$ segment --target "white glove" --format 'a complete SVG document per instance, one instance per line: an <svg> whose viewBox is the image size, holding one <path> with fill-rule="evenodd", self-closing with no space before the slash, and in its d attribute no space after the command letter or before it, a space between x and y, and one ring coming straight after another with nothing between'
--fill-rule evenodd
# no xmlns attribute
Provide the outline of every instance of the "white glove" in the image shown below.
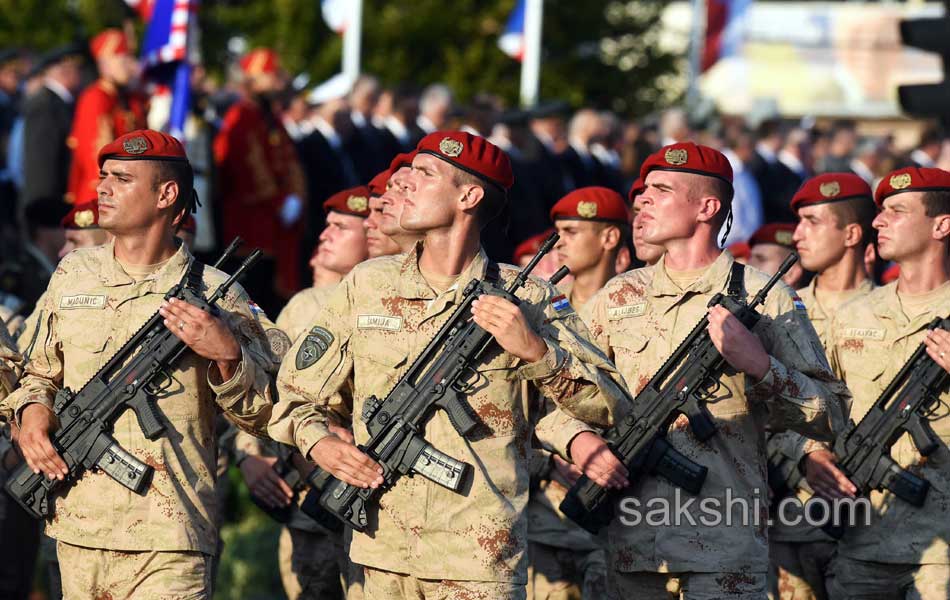
<svg viewBox="0 0 950 600"><path fill-rule="evenodd" d="M286 228L292 225L301 217L303 210L303 203L299 196L295 194L291 194L286 197L280 209L280 218L282 223Z"/></svg>

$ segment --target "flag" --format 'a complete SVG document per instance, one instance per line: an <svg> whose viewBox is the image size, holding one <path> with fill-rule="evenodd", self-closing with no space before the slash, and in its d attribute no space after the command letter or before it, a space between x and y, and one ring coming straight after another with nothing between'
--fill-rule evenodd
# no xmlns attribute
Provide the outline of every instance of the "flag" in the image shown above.
<svg viewBox="0 0 950 600"><path fill-rule="evenodd" d="M129 5L146 18L146 29L141 58L146 78L160 89L171 90L171 108L166 128L171 135L184 142L184 127L189 108L190 96L191 57L189 53L197 30L196 12L199 0L125 0Z"/></svg>
<svg viewBox="0 0 950 600"><path fill-rule="evenodd" d="M498 44L502 51L509 56L519 61L523 60L525 35L525 4L526 0L518 0L509 17L504 30L499 38Z"/></svg>
<svg viewBox="0 0 950 600"><path fill-rule="evenodd" d="M745 17L752 0L707 0L706 7L706 16L707 20L703 50L701 72L705 72L721 59L738 55L740 51L743 40Z"/></svg>
<svg viewBox="0 0 950 600"><path fill-rule="evenodd" d="M321 0L321 12L325 22L329 28L338 34L342 35L347 28L349 13L347 0Z"/></svg>

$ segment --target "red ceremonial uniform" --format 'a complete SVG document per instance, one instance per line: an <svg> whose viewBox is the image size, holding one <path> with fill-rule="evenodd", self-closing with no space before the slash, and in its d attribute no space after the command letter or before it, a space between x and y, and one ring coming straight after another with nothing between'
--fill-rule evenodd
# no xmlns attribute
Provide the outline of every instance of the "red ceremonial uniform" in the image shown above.
<svg viewBox="0 0 950 600"><path fill-rule="evenodd" d="M71 133L67 140L67 144L73 152L65 200L70 203L86 203L97 199L96 187L99 179L97 159L99 149L123 134L146 127L145 99L138 94L119 89L112 83L101 78L90 85L78 96ZM91 45L93 55L97 57L104 53L128 53L128 48L123 34L117 30L107 30L95 37Z"/></svg>
<svg viewBox="0 0 950 600"><path fill-rule="evenodd" d="M218 180L217 196L222 216L222 235L225 242L239 235L245 240L245 248L259 248L277 261L277 292L284 297L301 288L299 265L301 261L300 246L305 218L301 217L289 227L283 226L278 215L287 196L297 195L303 203L307 201L304 175L293 143L278 119L268 118L263 109L251 100L244 99L233 104L225 115L213 147ZM248 55L253 59L242 61L242 66L248 74L268 68L268 61L256 59L268 51L256 50Z"/></svg>

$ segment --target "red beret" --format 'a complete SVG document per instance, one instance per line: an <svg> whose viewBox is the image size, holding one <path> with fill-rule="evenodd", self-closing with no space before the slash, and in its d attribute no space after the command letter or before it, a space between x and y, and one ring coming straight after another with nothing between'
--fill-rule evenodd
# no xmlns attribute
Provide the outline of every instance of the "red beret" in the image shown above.
<svg viewBox="0 0 950 600"><path fill-rule="evenodd" d="M432 154L458 168L488 181L506 191L513 185L514 181L510 160L506 153L483 137L460 131L436 131L424 137L419 143L416 149L418 153Z"/></svg>
<svg viewBox="0 0 950 600"><path fill-rule="evenodd" d="M272 74L277 72L280 66L277 54L273 50L266 48L257 48L249 52L242 57L239 62L240 68L245 75L252 76L262 74Z"/></svg>
<svg viewBox="0 0 950 600"><path fill-rule="evenodd" d="M90 52L95 59L99 59L107 56L129 54L129 46L128 41L124 33L118 29L107 29L96 35L90 42Z"/></svg>
<svg viewBox="0 0 950 600"><path fill-rule="evenodd" d="M770 223L762 226L753 234L748 243L750 247L764 243L776 244L790 248L794 248L793 235L796 225L788 223Z"/></svg>
<svg viewBox="0 0 950 600"><path fill-rule="evenodd" d="M347 189L330 196L323 204L324 213L328 214L333 211L343 214L365 218L369 216L369 210L368 201L370 194L369 188L365 186L358 186L358 187Z"/></svg>
<svg viewBox="0 0 950 600"><path fill-rule="evenodd" d="M558 201L551 209L550 216L552 220L565 219L625 223L629 223L630 215L622 196L613 190L604 187L592 186L577 189L569 193Z"/></svg>
<svg viewBox="0 0 950 600"><path fill-rule="evenodd" d="M644 192L646 188L645 184L643 182L643 178L639 177L634 181L628 193L628 199L632 207L636 197Z"/></svg>
<svg viewBox="0 0 950 600"><path fill-rule="evenodd" d="M865 198L871 201L873 196L870 186L860 177L852 173L825 173L806 180L793 197L790 205L792 210L796 212L800 207L859 198Z"/></svg>
<svg viewBox="0 0 950 600"><path fill-rule="evenodd" d="M751 250L749 244L746 242L736 242L728 246L728 249L735 259L747 258L750 256Z"/></svg>
<svg viewBox="0 0 950 600"><path fill-rule="evenodd" d="M403 167L411 166L414 158L417 154L419 150L413 150L406 153L400 153L391 161L389 169L390 175L395 174L396 171Z"/></svg>
<svg viewBox="0 0 950 600"><path fill-rule="evenodd" d="M900 269L899 264L895 263L890 266L883 272L881 276L881 280L882 284L887 284L897 280L900 275Z"/></svg>
<svg viewBox="0 0 950 600"><path fill-rule="evenodd" d="M182 145L177 139L167 134L152 130L136 130L121 136L101 148L98 155L98 164L101 169L106 159L127 160L161 160L187 162L188 158Z"/></svg>
<svg viewBox="0 0 950 600"><path fill-rule="evenodd" d="M62 226L67 229L93 229L99 227L98 220L99 216L98 199L83 203L73 205L70 210L61 222Z"/></svg>
<svg viewBox="0 0 950 600"><path fill-rule="evenodd" d="M877 187L874 198L878 205L882 206L885 198L899 193L923 191L950 191L950 173L939 168L907 167L892 172L883 178Z"/></svg>
<svg viewBox="0 0 950 600"><path fill-rule="evenodd" d="M653 170L659 170L685 172L717 178L731 185L733 180L733 170L727 158L719 151L709 147L696 144L692 142L683 142L666 146L649 156L641 167L640 178L645 181L649 172Z"/></svg>
<svg viewBox="0 0 950 600"><path fill-rule="evenodd" d="M522 257L533 256L537 253L540 248L542 243L554 233L555 229L549 229L525 240L516 246L513 256L513 260L517 263Z"/></svg>
<svg viewBox="0 0 950 600"><path fill-rule="evenodd" d="M391 176L391 169L386 169L375 176L367 185L370 197L380 197L385 193L387 184Z"/></svg>

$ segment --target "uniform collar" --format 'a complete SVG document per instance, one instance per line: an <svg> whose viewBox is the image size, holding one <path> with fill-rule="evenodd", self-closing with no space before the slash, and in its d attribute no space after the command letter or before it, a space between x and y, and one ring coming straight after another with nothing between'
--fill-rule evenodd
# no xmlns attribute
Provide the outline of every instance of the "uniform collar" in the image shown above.
<svg viewBox="0 0 950 600"><path fill-rule="evenodd" d="M941 284L944 301L931 303L927 310L913 320L909 321L901 309L900 301L897 294L898 281L876 289L881 296L870 303L873 311L876 316L896 322L901 328L910 332L914 332L924 327L937 317L946 318L945 310L950 302L950 283Z"/></svg>
<svg viewBox="0 0 950 600"><path fill-rule="evenodd" d="M399 296L406 299L416 299L433 300L437 298L437 294L429 285L419 270L418 262L423 249L423 241L418 241L412 251L405 253L400 269L400 277L397 288ZM484 279L488 263L488 258L483 249L479 247L479 252L467 267L460 274L456 284L450 291L454 290L454 298L458 300L468 282L474 279Z"/></svg>
<svg viewBox="0 0 950 600"><path fill-rule="evenodd" d="M180 282L183 273L193 259L190 253L184 244L180 243L177 251L164 266L138 283L150 283L151 287L167 290ZM115 240L96 248L97 256L102 267L98 275L104 285L111 287L135 284L135 282L122 268L115 256L114 251Z"/></svg>
<svg viewBox="0 0 950 600"><path fill-rule="evenodd" d="M700 277L691 283L684 289L679 288L670 278L665 267L665 253L654 267L654 276L648 293L653 297L674 296L680 296L687 293L708 294L720 291L727 286L732 265L736 261L728 250L723 250L719 256L706 270Z"/></svg>

